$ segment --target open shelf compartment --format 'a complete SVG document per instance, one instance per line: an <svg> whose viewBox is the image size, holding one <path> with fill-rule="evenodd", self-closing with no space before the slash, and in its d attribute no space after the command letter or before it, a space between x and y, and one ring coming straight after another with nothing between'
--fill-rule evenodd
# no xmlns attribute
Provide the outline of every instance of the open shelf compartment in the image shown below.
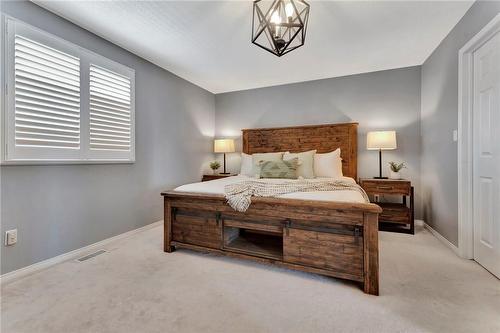
<svg viewBox="0 0 500 333"><path fill-rule="evenodd" d="M283 240L282 233L248 229L239 227L225 226L224 229L224 249L230 251L248 254L261 257L281 260L283 257Z"/></svg>

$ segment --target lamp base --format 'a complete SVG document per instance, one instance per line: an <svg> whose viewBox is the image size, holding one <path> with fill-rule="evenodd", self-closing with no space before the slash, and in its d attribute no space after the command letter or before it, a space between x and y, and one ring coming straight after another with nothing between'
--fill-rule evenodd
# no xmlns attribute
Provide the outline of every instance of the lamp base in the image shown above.
<svg viewBox="0 0 500 333"><path fill-rule="evenodd" d="M228 175L231 173L227 172L223 172L218 174L222 175Z"/></svg>
<svg viewBox="0 0 500 333"><path fill-rule="evenodd" d="M380 177L376 176L378 177L373 177L373 179L388 179L388 177Z"/></svg>

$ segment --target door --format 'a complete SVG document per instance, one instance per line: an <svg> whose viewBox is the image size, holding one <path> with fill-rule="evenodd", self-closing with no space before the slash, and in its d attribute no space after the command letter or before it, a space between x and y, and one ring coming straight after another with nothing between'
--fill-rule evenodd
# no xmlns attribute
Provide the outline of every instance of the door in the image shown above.
<svg viewBox="0 0 500 333"><path fill-rule="evenodd" d="M473 201L474 235L474 259L493 274L500 278L500 33L497 33L473 53L474 65L473 130Z"/></svg>

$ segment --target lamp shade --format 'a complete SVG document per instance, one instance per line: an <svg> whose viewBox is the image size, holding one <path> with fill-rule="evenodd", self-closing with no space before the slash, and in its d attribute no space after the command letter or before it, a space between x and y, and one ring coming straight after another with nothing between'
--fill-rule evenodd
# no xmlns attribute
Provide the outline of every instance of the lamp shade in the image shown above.
<svg viewBox="0 0 500 333"><path fill-rule="evenodd" d="M373 132L368 132L367 137L367 150L392 150L397 148L396 135L396 131L371 131Z"/></svg>
<svg viewBox="0 0 500 333"><path fill-rule="evenodd" d="M234 140L232 139L218 139L214 140L214 152L217 153L228 153L235 152Z"/></svg>

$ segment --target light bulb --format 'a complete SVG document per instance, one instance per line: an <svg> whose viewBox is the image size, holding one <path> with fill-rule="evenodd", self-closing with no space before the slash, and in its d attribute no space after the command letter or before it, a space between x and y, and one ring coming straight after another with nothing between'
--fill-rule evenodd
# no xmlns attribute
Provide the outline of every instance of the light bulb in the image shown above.
<svg viewBox="0 0 500 333"><path fill-rule="evenodd" d="M281 18L277 10L275 11L274 12L271 17L271 23L278 24L282 23L281 22Z"/></svg>
<svg viewBox="0 0 500 333"><path fill-rule="evenodd" d="M280 34L280 27L277 25L281 24L281 18L278 11L279 10L275 10L271 17L271 24L272 22L275 26L275 32L274 30L275 37L278 37Z"/></svg>
<svg viewBox="0 0 500 333"><path fill-rule="evenodd" d="M292 3L288 3L285 7L285 11L288 18L289 16L289 18L293 16L294 11L294 7L293 7Z"/></svg>

